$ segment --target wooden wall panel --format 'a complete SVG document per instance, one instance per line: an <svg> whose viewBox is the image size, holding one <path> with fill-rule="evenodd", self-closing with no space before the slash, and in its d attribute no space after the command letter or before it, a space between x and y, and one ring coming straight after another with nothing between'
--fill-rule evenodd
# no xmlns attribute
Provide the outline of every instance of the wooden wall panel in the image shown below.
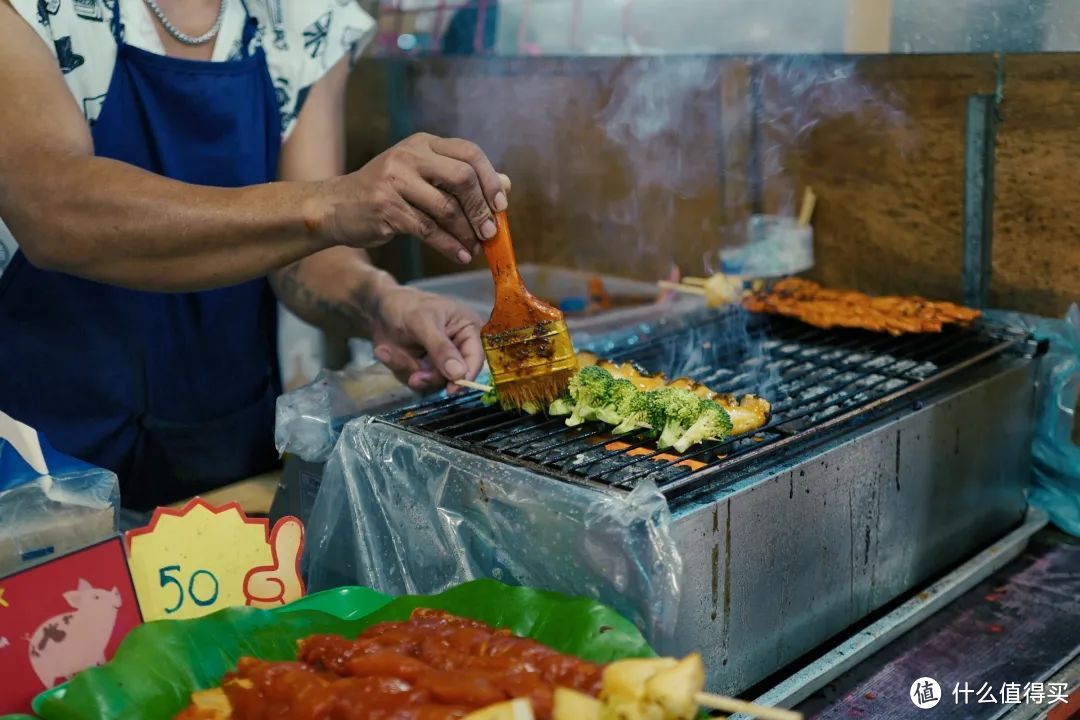
<svg viewBox="0 0 1080 720"><path fill-rule="evenodd" d="M965 107L969 94L994 92L997 57L970 56L826 58L648 58L363 60L349 87L349 167L357 167L390 143L388 76L404 78L405 126L478 141L515 183L510 216L521 260L565 264L647 279L662 277L674 261L687 272L700 273L718 248L738 242L750 212L794 213L804 185L811 185L819 197L815 223L818 263L812 275L825 283L878 293L911 292L957 300L961 292ZM1069 301L1080 300L1080 203L1073 196L1080 177L1080 55L1009 57L997 161L992 302L1006 307L1060 316ZM431 275L460 268L427 252L424 269ZM379 254L382 263L395 268L396 248Z"/></svg>
<svg viewBox="0 0 1080 720"><path fill-rule="evenodd" d="M796 83L783 81L781 71L791 73L786 65L762 67L762 107L788 104L793 100L804 106L813 126L797 137L790 123L763 126L761 144L781 155L780 172L764 179L766 212L790 213L804 186L809 184L819 198L815 218L816 266L812 274L817 280L836 287L855 287L871 293L916 293L957 301L961 295L965 108L968 95L994 91L995 61L988 56L930 57L872 57L858 59L833 59L815 70L816 83L796 97L784 97Z"/></svg>
<svg viewBox="0 0 1080 720"><path fill-rule="evenodd" d="M1080 54L1007 56L1005 68L1005 88L996 160L993 266L991 285L991 304L1019 309L1060 318L1072 302L1080 302Z"/></svg>
<svg viewBox="0 0 1080 720"><path fill-rule="evenodd" d="M412 129L470 139L481 145L500 169L512 177L511 221L520 260L586 267L633 277L654 279L665 276L671 263L700 272L704 269L704 255L715 251L729 231L747 212L746 163L750 153L750 124L746 109L747 62L718 58L641 58L637 59L513 60L451 59L419 62L407 65L409 120ZM460 269L427 251L424 268L431 274ZM368 148L377 132L356 125L349 132ZM362 101L368 81L353 80L350 107ZM377 73L387 73L388 61L366 62ZM350 152L351 167L363 161L363 152Z"/></svg>

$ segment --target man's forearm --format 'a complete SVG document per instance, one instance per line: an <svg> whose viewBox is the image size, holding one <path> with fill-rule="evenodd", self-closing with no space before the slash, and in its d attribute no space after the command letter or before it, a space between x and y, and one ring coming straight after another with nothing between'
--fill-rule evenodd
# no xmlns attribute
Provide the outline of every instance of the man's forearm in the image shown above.
<svg viewBox="0 0 1080 720"><path fill-rule="evenodd" d="M339 337L370 337L374 325L381 311L382 299L386 292L399 286L391 275L372 266L365 252L349 248L337 247L316 254L293 263L269 276L278 297L292 312L305 321Z"/></svg>
<svg viewBox="0 0 1080 720"><path fill-rule="evenodd" d="M0 212L31 263L102 282L138 289L166 291L190 291L227 286L260 276L330 246L315 183L276 183L234 189L197 186L173 181L120 162L88 156L66 157L43 154L15 172L8 172L0 188Z"/></svg>

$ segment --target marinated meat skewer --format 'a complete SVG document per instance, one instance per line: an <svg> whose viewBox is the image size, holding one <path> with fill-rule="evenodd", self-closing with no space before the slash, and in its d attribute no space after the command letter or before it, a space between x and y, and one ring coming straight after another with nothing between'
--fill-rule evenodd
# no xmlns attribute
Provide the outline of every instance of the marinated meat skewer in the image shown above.
<svg viewBox="0 0 1080 720"><path fill-rule="evenodd" d="M743 305L748 311L793 317L813 326L827 329L835 327L853 328L893 334L941 332L944 326L950 324L966 326L981 316L980 311L943 301L933 301L917 296L886 296L874 297L855 291L826 289L814 282L798 278L788 278L778 282L769 290L754 293L744 299Z"/></svg>

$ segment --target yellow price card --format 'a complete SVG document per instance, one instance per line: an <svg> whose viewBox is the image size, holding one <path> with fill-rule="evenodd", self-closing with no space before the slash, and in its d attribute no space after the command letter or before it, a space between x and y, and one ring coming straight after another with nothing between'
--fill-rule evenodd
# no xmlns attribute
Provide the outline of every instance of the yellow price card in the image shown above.
<svg viewBox="0 0 1080 720"><path fill-rule="evenodd" d="M272 607L294 601L305 594L299 567L303 544L303 529L299 520L292 517L281 518L270 533L269 520L247 517L236 502L215 508L197 497L180 510L157 508L148 526L127 532L128 560L138 600L145 621L199 617L230 606Z"/></svg>

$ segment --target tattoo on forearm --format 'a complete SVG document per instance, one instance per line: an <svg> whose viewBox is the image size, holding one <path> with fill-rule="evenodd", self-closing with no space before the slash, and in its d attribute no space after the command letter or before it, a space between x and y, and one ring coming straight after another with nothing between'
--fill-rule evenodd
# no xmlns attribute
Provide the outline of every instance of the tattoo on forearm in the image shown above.
<svg viewBox="0 0 1080 720"><path fill-rule="evenodd" d="M282 297L298 308L303 308L320 320L315 324L338 326L349 334L365 336L370 334L380 310L381 299L375 290L373 281L364 280L356 299L351 302L332 299L316 288L310 287L301 274L301 260L285 268L280 275L280 290Z"/></svg>

